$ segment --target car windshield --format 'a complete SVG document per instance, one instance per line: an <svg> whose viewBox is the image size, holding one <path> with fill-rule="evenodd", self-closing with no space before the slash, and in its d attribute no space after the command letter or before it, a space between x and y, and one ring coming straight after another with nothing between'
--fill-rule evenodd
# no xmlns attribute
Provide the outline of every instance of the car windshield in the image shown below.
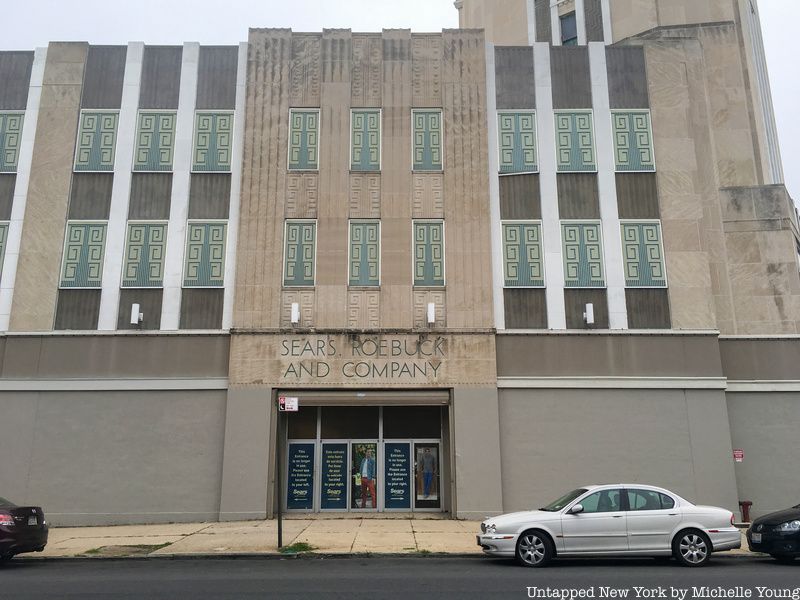
<svg viewBox="0 0 800 600"><path fill-rule="evenodd" d="M543 511L554 512L562 509L574 500L589 490L581 488L572 491L546 506L539 509Z"/></svg>
<svg viewBox="0 0 800 600"><path fill-rule="evenodd" d="M16 506L15 504L11 502L4 498L0 497L0 506L9 506L11 507Z"/></svg>

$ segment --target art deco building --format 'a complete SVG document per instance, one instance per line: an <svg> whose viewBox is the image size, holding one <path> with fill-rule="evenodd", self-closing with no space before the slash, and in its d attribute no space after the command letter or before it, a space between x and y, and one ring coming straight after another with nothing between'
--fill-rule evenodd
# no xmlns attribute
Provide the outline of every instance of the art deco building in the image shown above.
<svg viewBox="0 0 800 600"><path fill-rule="evenodd" d="M800 415L800 268L797 213L785 189L755 0L465 0L456 2L462 29L431 33L250 29L248 42L231 47L52 44L34 52L0 52L0 438L0 487L7 498L43 505L57 525L266 518L280 507L291 512L435 511L469 519L538 505L579 484L625 481L663 485L693 500L737 510L739 500L753 501L755 515L783 507L792 497L800 447L793 423Z"/></svg>

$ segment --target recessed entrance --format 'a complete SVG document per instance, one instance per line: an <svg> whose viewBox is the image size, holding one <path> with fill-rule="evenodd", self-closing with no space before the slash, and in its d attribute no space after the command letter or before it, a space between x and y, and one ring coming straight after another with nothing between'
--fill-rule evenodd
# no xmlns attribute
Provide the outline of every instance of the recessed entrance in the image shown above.
<svg viewBox="0 0 800 600"><path fill-rule="evenodd" d="M284 507L287 511L310 512L379 512L392 511L405 512L428 511L441 512L446 510L445 476L448 472L447 453L442 444L447 426L447 406L305 406L301 404L300 411L287 414L287 441L284 483Z"/></svg>

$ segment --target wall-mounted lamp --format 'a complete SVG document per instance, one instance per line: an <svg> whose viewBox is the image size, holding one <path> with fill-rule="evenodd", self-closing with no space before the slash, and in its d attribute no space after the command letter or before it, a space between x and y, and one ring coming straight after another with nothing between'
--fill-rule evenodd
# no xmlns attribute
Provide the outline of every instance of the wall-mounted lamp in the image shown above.
<svg viewBox="0 0 800 600"><path fill-rule="evenodd" d="M583 315L584 320L587 325L593 325L595 322L594 312L594 308L592 303L587 303L585 306L585 311Z"/></svg>
<svg viewBox="0 0 800 600"><path fill-rule="evenodd" d="M292 324L295 325L300 322L300 310L299 303L293 302L291 305L291 312L290 319Z"/></svg>
<svg viewBox="0 0 800 600"><path fill-rule="evenodd" d="M131 307L130 324L139 326L143 320L143 314L140 310L140 304L134 302Z"/></svg>
<svg viewBox="0 0 800 600"><path fill-rule="evenodd" d="M435 314L435 310L436 306L434 302L427 303L427 324L431 325L435 324L436 319Z"/></svg>

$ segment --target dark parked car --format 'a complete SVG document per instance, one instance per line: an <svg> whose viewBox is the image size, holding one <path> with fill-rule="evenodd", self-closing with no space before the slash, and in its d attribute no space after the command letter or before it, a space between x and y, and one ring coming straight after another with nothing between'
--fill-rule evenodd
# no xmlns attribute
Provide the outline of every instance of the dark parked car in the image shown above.
<svg viewBox="0 0 800 600"><path fill-rule="evenodd" d="M747 532L748 545L751 551L770 554L775 559L782 562L792 562L800 553L800 504L792 508L766 515L754 520Z"/></svg>
<svg viewBox="0 0 800 600"><path fill-rule="evenodd" d="M0 563L9 560L15 555L28 552L42 552L48 540L48 528L42 508L32 506L20 507L5 499L0 496Z"/></svg>

